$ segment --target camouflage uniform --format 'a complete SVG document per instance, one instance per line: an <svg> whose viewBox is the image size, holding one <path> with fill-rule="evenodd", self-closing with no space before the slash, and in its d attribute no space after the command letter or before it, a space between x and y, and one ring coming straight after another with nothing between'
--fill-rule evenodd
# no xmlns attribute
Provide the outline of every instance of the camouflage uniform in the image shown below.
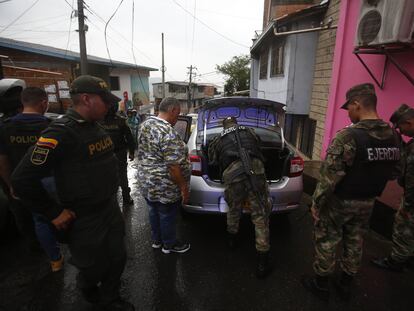
<svg viewBox="0 0 414 311"><path fill-rule="evenodd" d="M404 148L402 165L403 165L402 177L399 181L404 188L404 195L399 210L396 215L394 221L393 234L392 238L393 246L391 254L391 259L398 263L406 262L414 253L414 140L411 140Z"/></svg>
<svg viewBox="0 0 414 311"><path fill-rule="evenodd" d="M356 274L361 263L363 236L368 229L370 216L374 205L375 198L360 200L339 199L334 193L335 187L346 176L347 167L352 167L356 153L356 143L349 130L346 128L339 131L328 148L326 159L321 168L320 174L321 178L313 196L313 206L319 213L320 220L316 224L314 229L315 259L313 267L316 274L322 276L327 276L333 273L335 268L335 258L336 248L339 242L343 241L343 249L341 261L341 269L350 276ZM350 127L368 130L369 136L379 139L387 139L394 133L388 124L381 120L363 120Z"/></svg>
<svg viewBox="0 0 414 311"><path fill-rule="evenodd" d="M268 202L264 208L264 214L255 194L252 190L247 176L243 174L233 179L228 176L234 176L233 172L240 170L243 166L240 160L232 162L223 172L223 179L225 186L225 200L229 207L227 215L227 231L232 234L237 234L239 227L239 223L241 210L243 209L251 213L251 219L255 227L256 249L260 252L266 252L270 250L269 237L269 217L271 209L271 203L269 197L269 190L267 185L264 166L262 161L256 158L252 158L252 168L255 174L257 184L264 202ZM210 143L209 150L209 156L210 162L217 162L218 155L216 151L220 140L220 136L216 136L214 140ZM248 129L254 136L258 139L255 133L250 129Z"/></svg>

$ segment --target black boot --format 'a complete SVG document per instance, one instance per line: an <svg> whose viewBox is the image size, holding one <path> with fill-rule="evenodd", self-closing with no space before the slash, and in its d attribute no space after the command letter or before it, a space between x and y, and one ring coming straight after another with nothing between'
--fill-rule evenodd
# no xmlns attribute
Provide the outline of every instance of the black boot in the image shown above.
<svg viewBox="0 0 414 311"><path fill-rule="evenodd" d="M349 301L351 297L351 288L353 280L353 276L350 275L342 271L342 272L340 276L335 282L335 287L337 291L340 298L345 301Z"/></svg>
<svg viewBox="0 0 414 311"><path fill-rule="evenodd" d="M264 278L270 274L272 270L270 265L269 262L269 252L257 252L257 263L256 274L257 278L261 279Z"/></svg>
<svg viewBox="0 0 414 311"><path fill-rule="evenodd" d="M377 267L395 272L402 272L404 271L405 263L399 263L395 261L390 257L386 257L384 258L379 258L371 260L371 263L375 265Z"/></svg>
<svg viewBox="0 0 414 311"><path fill-rule="evenodd" d="M236 233L237 234L227 232L227 244L230 250L235 250L237 248L238 244L238 234Z"/></svg>
<svg viewBox="0 0 414 311"><path fill-rule="evenodd" d="M309 291L316 296L321 299L325 301L329 300L330 293L329 286L329 277L325 276L320 276L316 275L311 277L309 276L303 276L301 280L302 285Z"/></svg>

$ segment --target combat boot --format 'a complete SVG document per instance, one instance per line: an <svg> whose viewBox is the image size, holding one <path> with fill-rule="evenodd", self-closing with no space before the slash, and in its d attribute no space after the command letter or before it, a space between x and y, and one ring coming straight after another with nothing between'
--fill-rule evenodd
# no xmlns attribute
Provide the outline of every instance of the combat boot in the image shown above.
<svg viewBox="0 0 414 311"><path fill-rule="evenodd" d="M236 233L231 233L227 232L227 244L229 249L231 250L235 250L238 246L238 234Z"/></svg>
<svg viewBox="0 0 414 311"><path fill-rule="evenodd" d="M301 280L302 285L309 291L316 296L321 299L325 301L329 300L330 293L329 286L329 277L327 276L322 276L316 275L311 277L309 276L303 276Z"/></svg>
<svg viewBox="0 0 414 311"><path fill-rule="evenodd" d="M402 272L404 271L405 263L399 263L395 261L390 257L387 257L383 258L379 258L371 260L371 263L377 267L395 272Z"/></svg>
<svg viewBox="0 0 414 311"><path fill-rule="evenodd" d="M264 278L269 275L272 271L272 269L269 263L269 252L257 252L257 261L256 274L257 278L261 279Z"/></svg>
<svg viewBox="0 0 414 311"><path fill-rule="evenodd" d="M335 287L337 291L340 298L345 301L349 301L351 297L351 288L353 280L353 276L349 275L343 271L342 272L340 276L335 282Z"/></svg>

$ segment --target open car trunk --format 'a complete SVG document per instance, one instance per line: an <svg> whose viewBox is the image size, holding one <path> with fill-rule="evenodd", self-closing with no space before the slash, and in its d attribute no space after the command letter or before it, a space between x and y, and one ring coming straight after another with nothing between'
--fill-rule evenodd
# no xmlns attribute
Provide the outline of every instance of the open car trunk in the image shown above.
<svg viewBox="0 0 414 311"><path fill-rule="evenodd" d="M202 160L203 173L208 175L209 179L215 181L221 181L221 173L218 165L209 165L208 150L209 144L215 136L220 135L222 128L222 123L224 119L231 116L236 117L238 124L252 128L261 140L261 148L265 161L264 161L266 176L269 181L278 181L289 172L290 159L294 156L285 142L282 128L284 120L284 115L283 104L266 100L237 97L212 100L204 105L199 114L197 130L197 149Z"/></svg>

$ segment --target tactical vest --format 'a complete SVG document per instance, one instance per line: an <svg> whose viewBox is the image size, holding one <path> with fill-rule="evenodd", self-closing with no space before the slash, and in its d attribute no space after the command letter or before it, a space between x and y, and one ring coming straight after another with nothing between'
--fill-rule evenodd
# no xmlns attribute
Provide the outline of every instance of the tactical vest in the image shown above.
<svg viewBox="0 0 414 311"><path fill-rule="evenodd" d="M108 133L112 140L114 145L114 151L115 153L122 150L127 148L127 143L125 138L124 133L125 120L119 117L115 116L116 117L107 118L103 121L99 122L103 129Z"/></svg>
<svg viewBox="0 0 414 311"><path fill-rule="evenodd" d="M393 168L400 159L400 141L396 133L389 138L384 140L377 139L370 136L367 130L356 128L350 128L349 130L356 143L356 151L353 166L347 168L346 175L336 187L334 192L339 198L346 199L364 199L373 198L380 195L384 189L387 181L391 179Z"/></svg>
<svg viewBox="0 0 414 311"><path fill-rule="evenodd" d="M25 154L30 147L35 144L40 136L40 133L47 128L50 122L48 119L32 121L28 122L8 119L9 120L4 121L3 133L5 142L7 147L8 157L13 171L14 170Z"/></svg>
<svg viewBox="0 0 414 311"><path fill-rule="evenodd" d="M76 210L77 205L85 207L108 200L117 190L119 185L118 174L118 161L114 154L114 148L113 143L110 137L97 123L81 122L67 115L62 118L55 121L51 127L56 127L63 126L68 134L72 142L75 141L75 149L66 151L71 155L66 157L62 161L55 169L55 175L57 190L60 199L63 204L69 204Z"/></svg>
<svg viewBox="0 0 414 311"><path fill-rule="evenodd" d="M220 165L221 173L233 162L240 159L239 149L236 138L236 127L230 127L230 128L223 130L217 152ZM241 145L244 148L248 151L250 156L257 158L263 161L264 159L262 153L260 149L257 141L253 135L249 132L247 128L243 126L239 126L239 133Z"/></svg>

